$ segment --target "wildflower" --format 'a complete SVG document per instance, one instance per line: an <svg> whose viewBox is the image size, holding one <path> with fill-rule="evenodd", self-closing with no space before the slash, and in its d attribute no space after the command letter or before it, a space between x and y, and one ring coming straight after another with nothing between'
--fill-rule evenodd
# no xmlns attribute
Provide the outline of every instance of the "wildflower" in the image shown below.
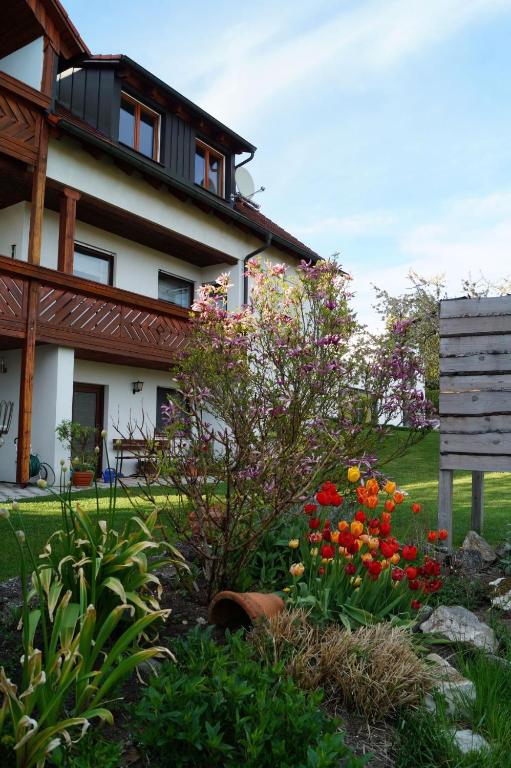
<svg viewBox="0 0 511 768"><path fill-rule="evenodd" d="M402 556L405 560L410 561L414 561L417 557L417 546L408 545L403 547L402 552Z"/></svg>
<svg viewBox="0 0 511 768"><path fill-rule="evenodd" d="M324 544L321 548L320 553L321 551L321 557L327 560L329 559L333 559L334 555L335 555L335 551L334 547L330 544Z"/></svg>
<svg viewBox="0 0 511 768"><path fill-rule="evenodd" d="M392 481L388 481L385 485L383 490L389 495L392 496L396 490L396 483Z"/></svg>
<svg viewBox="0 0 511 768"><path fill-rule="evenodd" d="M20 544L22 545L24 544L26 539L25 534L23 530L17 530L16 532L16 536Z"/></svg>
<svg viewBox="0 0 511 768"><path fill-rule="evenodd" d="M292 576L296 578L300 578L303 574L305 569L305 567L303 563L299 562L300 563L293 563L289 569Z"/></svg>
<svg viewBox="0 0 511 768"><path fill-rule="evenodd" d="M364 529L363 523L360 522L356 520L355 520L351 523L350 530L353 536L357 537L361 535L363 533Z"/></svg>
<svg viewBox="0 0 511 768"><path fill-rule="evenodd" d="M356 568L354 564L352 563L348 563L345 567L344 571L346 575L351 576L355 574L356 572Z"/></svg>
<svg viewBox="0 0 511 768"><path fill-rule="evenodd" d="M41 478L39 478L37 482L37 486L41 489L46 489L47 485L47 481Z"/></svg>
<svg viewBox="0 0 511 768"><path fill-rule="evenodd" d="M411 507L413 513L416 514L420 513L421 509L421 504L414 502Z"/></svg>
<svg viewBox="0 0 511 768"><path fill-rule="evenodd" d="M348 481L351 483L355 483L359 480L361 475L360 470L357 466L353 466L348 469L347 474Z"/></svg>
<svg viewBox="0 0 511 768"><path fill-rule="evenodd" d="M304 506L304 510L305 514L310 515L312 515L317 509L317 505L310 503L309 503Z"/></svg>
<svg viewBox="0 0 511 768"><path fill-rule="evenodd" d="M411 605L412 609L417 610L419 610L421 606L421 604L417 599L416 601L415 599L411 601Z"/></svg>
<svg viewBox="0 0 511 768"><path fill-rule="evenodd" d="M444 541L442 540L446 540L448 538L449 534L447 529L440 529L438 532L438 539Z"/></svg>
<svg viewBox="0 0 511 768"><path fill-rule="evenodd" d="M0 519L4 519L8 520L9 519L10 515L9 511L5 508L0 508Z"/></svg>
<svg viewBox="0 0 511 768"><path fill-rule="evenodd" d="M288 547L292 549L297 549L299 546L299 539L294 538L296 539L291 539L288 543Z"/></svg>

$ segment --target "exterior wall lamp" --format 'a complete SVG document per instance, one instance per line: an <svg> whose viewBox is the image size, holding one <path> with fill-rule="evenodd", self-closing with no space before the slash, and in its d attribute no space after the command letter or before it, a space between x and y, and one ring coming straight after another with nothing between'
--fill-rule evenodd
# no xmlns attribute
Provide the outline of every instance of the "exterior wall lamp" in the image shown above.
<svg viewBox="0 0 511 768"><path fill-rule="evenodd" d="M6 374L7 372L7 366L5 362L5 360L2 356L2 358L0 358L0 374Z"/></svg>
<svg viewBox="0 0 511 768"><path fill-rule="evenodd" d="M136 381L135 380L132 384L133 394L135 394L141 392L143 388L144 382L140 380Z"/></svg>

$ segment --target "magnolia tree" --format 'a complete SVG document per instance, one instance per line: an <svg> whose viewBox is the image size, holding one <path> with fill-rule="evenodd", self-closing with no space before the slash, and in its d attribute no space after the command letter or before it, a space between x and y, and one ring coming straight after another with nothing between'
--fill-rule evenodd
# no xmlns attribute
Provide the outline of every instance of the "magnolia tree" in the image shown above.
<svg viewBox="0 0 511 768"><path fill-rule="evenodd" d="M399 323L378 338L364 335L350 306L350 279L333 261L321 261L313 266L303 263L291 277L283 267L252 261L247 268L253 283L251 304L234 313L225 310L229 276L221 275L215 286L205 285L193 309L191 339L176 368L181 394L163 407L169 442L161 457L160 472L165 481L175 487L191 513L186 517L169 503L167 510L175 530L190 541L203 563L211 591L219 587L232 586L266 532L326 477L335 477L337 467L355 463L369 469L375 463L374 453L391 422L395 424L406 412L410 428L398 450L418 438L432 423L433 414L417 384L421 372L418 357L403 341L404 327Z"/></svg>

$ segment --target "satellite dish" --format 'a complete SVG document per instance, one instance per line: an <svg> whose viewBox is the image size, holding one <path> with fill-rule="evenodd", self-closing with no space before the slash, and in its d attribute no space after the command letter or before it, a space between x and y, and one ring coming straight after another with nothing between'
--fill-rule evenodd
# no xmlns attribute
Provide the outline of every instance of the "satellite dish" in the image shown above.
<svg viewBox="0 0 511 768"><path fill-rule="evenodd" d="M239 193L245 198L250 198L255 192L255 185L251 175L245 167L239 167L236 171L235 176L236 186Z"/></svg>

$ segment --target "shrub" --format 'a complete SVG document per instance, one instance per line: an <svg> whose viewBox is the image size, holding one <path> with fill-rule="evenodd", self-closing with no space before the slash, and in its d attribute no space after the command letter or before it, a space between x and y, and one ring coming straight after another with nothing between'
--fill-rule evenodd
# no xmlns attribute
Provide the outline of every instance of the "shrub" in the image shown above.
<svg viewBox="0 0 511 768"><path fill-rule="evenodd" d="M284 673L283 665L262 666L252 658L252 648L238 635L228 637L226 646L217 646L206 633L196 630L174 646L179 665L165 664L157 678L153 678L135 711L135 718L140 727L140 741L147 751L152 766L166 768L172 755L172 766L239 768L242 764L246 768L296 768L337 768L342 758L345 768L355 768L364 764L354 757L344 743L342 734L336 731L336 723L325 716L319 706L321 698L320 694L304 695Z"/></svg>
<svg viewBox="0 0 511 768"><path fill-rule="evenodd" d="M306 608L317 622L339 621L349 628L353 625L371 623L396 616L406 618L421 607L421 602L441 588L440 564L428 556L423 557L417 545L401 545L392 534L392 517L406 497L397 488L395 482L380 480L373 476L363 479L358 467L352 466L346 471L346 477L340 490L331 482L325 482L310 503L305 504L299 537L289 541L289 546L295 554L290 569L293 582L286 590L288 605ZM447 531L430 531L427 536L430 541L447 537ZM420 512L420 505L412 504L412 511ZM380 514L377 510L380 504L384 507Z"/></svg>
<svg viewBox="0 0 511 768"><path fill-rule="evenodd" d="M382 623L351 632L334 625L321 629L310 624L305 613L301 611L282 612L256 627L249 636L262 658L273 663L284 662L287 671L302 689L309 690L323 688L327 699L335 706L340 704L363 715L370 720L378 720L395 713L401 706L417 704L431 684L431 675L427 666L416 654L409 634L405 629Z"/></svg>
<svg viewBox="0 0 511 768"><path fill-rule="evenodd" d="M322 261L313 266L302 263L294 276L286 276L286 266L252 262L247 265L254 285L249 305L234 313L224 310L229 276L221 275L216 286L204 286L192 316L190 341L176 365L176 377L180 390L164 408L168 440L159 461L160 475L188 501L195 517L188 525L172 506L169 510L174 528L191 541L203 565L211 592L218 587L232 586L268 529L341 462L354 457L368 457L386 434L386 425L408 413L411 429L402 433L402 451L432 424L430 406L416 387L420 362L411 348L403 342L403 325L398 323L380 338L369 337L357 323L350 305L350 279L334 261ZM225 490L224 514L215 520L214 510L222 502L219 490Z"/></svg>

